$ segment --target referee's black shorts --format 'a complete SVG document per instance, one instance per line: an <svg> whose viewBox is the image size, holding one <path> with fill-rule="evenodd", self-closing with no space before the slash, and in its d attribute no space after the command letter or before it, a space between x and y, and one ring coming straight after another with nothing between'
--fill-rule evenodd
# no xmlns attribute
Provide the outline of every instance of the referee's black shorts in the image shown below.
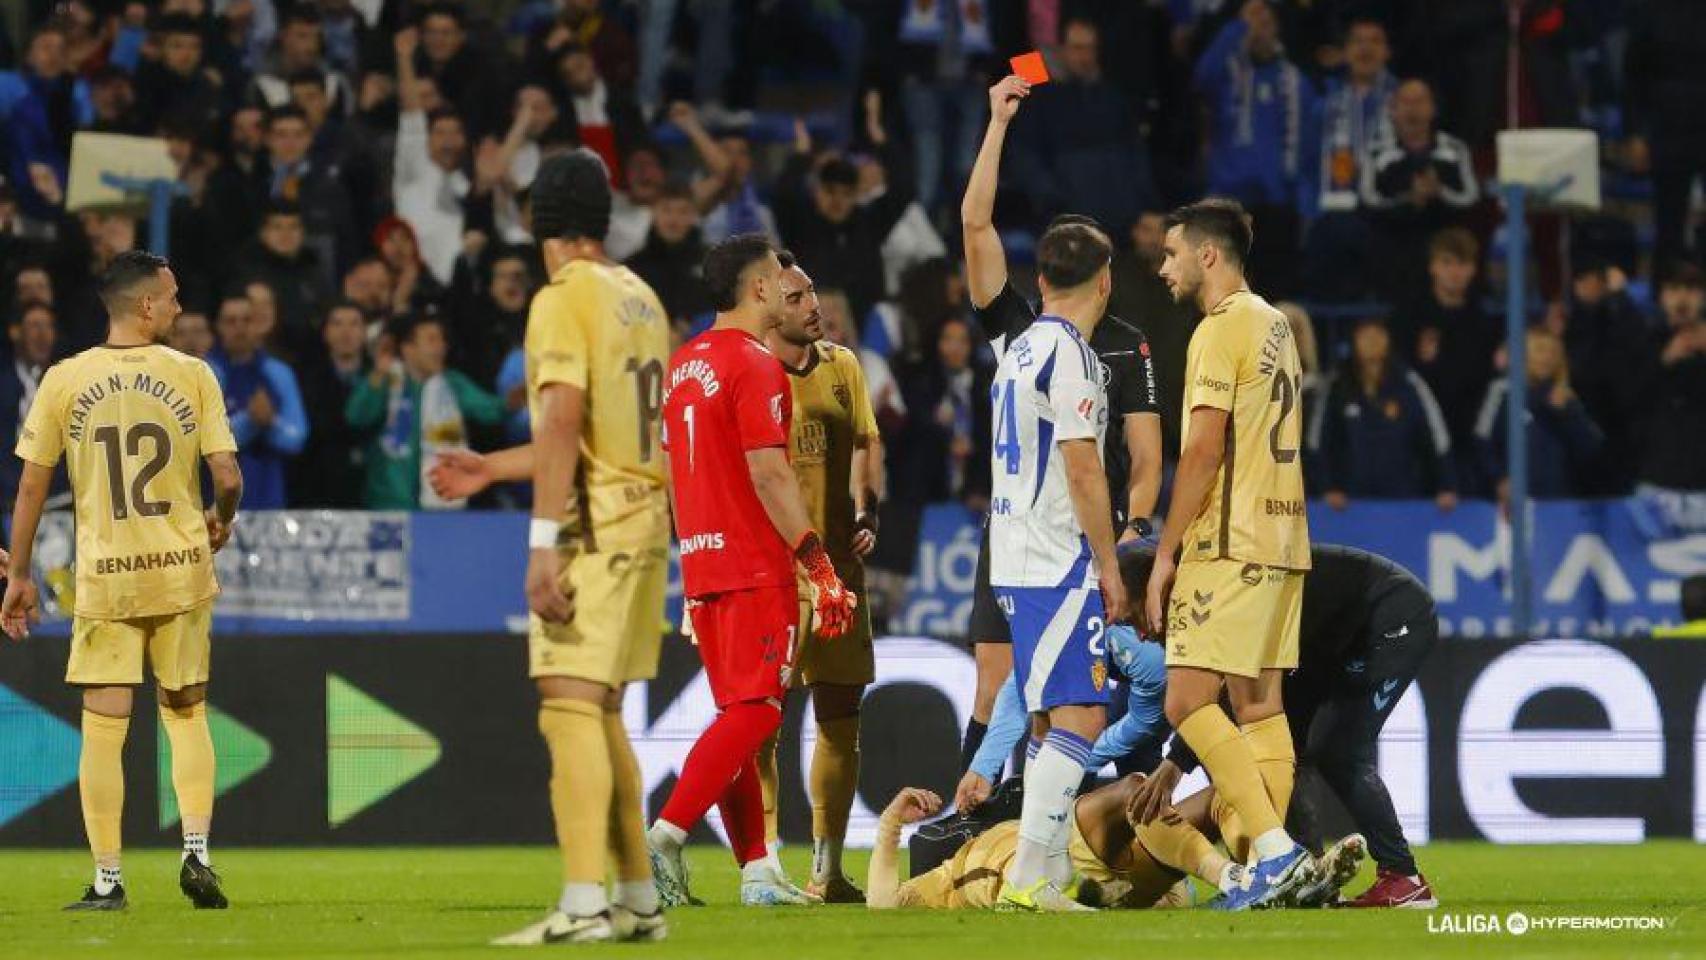
<svg viewBox="0 0 1706 960"><path fill-rule="evenodd" d="M986 519L981 534L980 549L975 578L973 604L968 622L966 638L969 646L979 643L1011 643L1011 634L1007 620L1000 608L990 582L990 532Z"/></svg>

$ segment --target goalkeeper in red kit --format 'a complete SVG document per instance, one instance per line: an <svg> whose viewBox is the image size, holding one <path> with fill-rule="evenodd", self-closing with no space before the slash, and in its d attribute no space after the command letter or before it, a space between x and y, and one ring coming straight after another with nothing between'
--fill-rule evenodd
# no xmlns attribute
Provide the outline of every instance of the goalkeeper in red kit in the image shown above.
<svg viewBox="0 0 1706 960"><path fill-rule="evenodd" d="M809 579L818 634L831 638L847 630L857 598L841 583L810 520L787 454L792 408L790 388L779 360L763 345L763 335L783 319L782 265L768 239L741 234L708 250L701 271L717 311L716 324L673 354L664 382L663 421L687 610L719 714L690 750L674 790L648 835L655 882L665 907L689 901L688 878L681 852L687 833L714 804L718 806L735 856L742 869L742 903L761 906L809 903L813 900L768 864L762 791L756 759L760 746L779 728L798 635L799 602L794 569L797 563Z"/></svg>

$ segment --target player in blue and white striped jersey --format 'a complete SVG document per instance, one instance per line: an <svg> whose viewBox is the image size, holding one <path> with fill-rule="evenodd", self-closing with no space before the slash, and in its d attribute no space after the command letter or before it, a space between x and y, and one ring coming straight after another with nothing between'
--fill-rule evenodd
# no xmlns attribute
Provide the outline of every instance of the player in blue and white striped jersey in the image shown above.
<svg viewBox="0 0 1706 960"><path fill-rule="evenodd" d="M990 524L991 584L1011 628L1015 677L1035 726L1048 731L1027 771L1017 850L999 904L1011 910L1081 910L1073 901L1068 819L1092 744L1106 722L1107 680L1104 634L1109 620L1125 619L1127 599L1119 571L1101 447L1107 420L1106 370L1087 342L1104 313L1110 289L1110 241L1100 230L1083 223L1066 223L1050 228L1038 243L1039 285L1043 295L1043 316L1007 344L993 384L992 498Z"/></svg>

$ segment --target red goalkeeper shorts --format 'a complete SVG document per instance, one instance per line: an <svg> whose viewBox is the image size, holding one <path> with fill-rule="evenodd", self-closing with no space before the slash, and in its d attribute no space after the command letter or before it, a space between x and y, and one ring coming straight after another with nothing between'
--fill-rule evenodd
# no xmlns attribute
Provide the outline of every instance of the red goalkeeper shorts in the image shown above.
<svg viewBox="0 0 1706 960"><path fill-rule="evenodd" d="M717 707L722 708L737 702L782 698L790 682L798 635L799 600L794 582L783 586L737 590L701 597L692 609L693 630Z"/></svg>

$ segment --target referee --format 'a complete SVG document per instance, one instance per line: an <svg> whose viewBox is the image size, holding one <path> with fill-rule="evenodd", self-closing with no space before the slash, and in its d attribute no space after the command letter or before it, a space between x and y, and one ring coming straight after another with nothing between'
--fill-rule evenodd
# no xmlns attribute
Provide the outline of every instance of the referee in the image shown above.
<svg viewBox="0 0 1706 960"><path fill-rule="evenodd" d="M1160 490L1162 434L1156 380L1147 337L1137 326L1108 314L1096 326L1089 343L1110 374L1106 386L1109 423L1122 425L1105 433L1102 457L1112 504L1114 528L1122 543L1147 535ZM1037 310L1011 286L1002 242L992 222L1002 146L1009 126L1031 86L1018 76L1008 76L989 89L991 116L961 204L968 291L978 322L997 352L1037 320ZM974 649L978 680L972 715L963 738L960 768L966 770L981 743L997 697L1012 670L1012 648L1008 622L998 606L991 585L987 522L982 537L967 635ZM1104 232L1100 224L1085 216L1063 215L1050 224L1080 223Z"/></svg>
<svg viewBox="0 0 1706 960"><path fill-rule="evenodd" d="M1351 547L1315 544L1311 551L1312 566L1306 575L1299 634L1299 666L1284 679L1283 695L1288 723L1300 765L1315 768L1346 807L1378 867L1377 882L1347 906L1433 908L1439 903L1418 869L1377 766L1378 737L1396 704L1415 678L1439 636L1435 602L1423 584L1403 568L1376 554ZM1142 788L1135 808L1145 823L1168 803L1181 776L1199 764L1182 737L1174 735L1165 759ZM1318 818L1305 790L1294 795L1287 826L1307 847L1320 849ZM1154 558L1152 548L1123 548L1120 567L1129 592L1145 590Z"/></svg>

